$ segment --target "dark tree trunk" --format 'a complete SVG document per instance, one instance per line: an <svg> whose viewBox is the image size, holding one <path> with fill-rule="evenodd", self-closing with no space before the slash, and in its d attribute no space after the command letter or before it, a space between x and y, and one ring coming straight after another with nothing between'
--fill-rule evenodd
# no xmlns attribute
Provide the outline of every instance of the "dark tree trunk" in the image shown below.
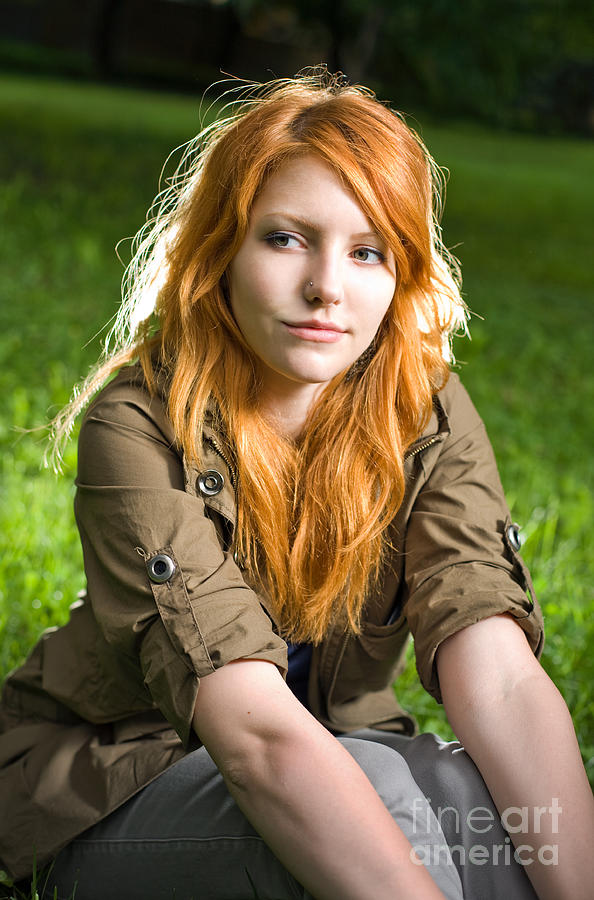
<svg viewBox="0 0 594 900"><path fill-rule="evenodd" d="M97 15L95 28L92 40L92 53L96 72L100 77L110 79L115 73L115 41L119 15L125 0L105 0L100 5Z"/></svg>
<svg viewBox="0 0 594 900"><path fill-rule="evenodd" d="M327 23L330 33L330 49L328 63L329 69L333 72L344 71L344 33L345 29L343 4L342 0L330 0L328 7L328 16Z"/></svg>

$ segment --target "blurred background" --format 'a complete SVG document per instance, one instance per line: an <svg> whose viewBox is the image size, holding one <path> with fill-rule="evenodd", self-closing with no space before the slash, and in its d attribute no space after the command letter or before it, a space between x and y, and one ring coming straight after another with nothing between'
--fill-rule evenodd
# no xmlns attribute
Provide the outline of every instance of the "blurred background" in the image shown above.
<svg viewBox="0 0 594 900"><path fill-rule="evenodd" d="M161 168L170 151L192 138L220 88L212 88L200 104L206 86L229 75L265 81L322 62L369 86L403 112L449 175L443 239L462 262L465 298L473 312L470 340L456 341L457 367L489 429L513 516L522 526L524 549L545 614L548 634L543 661L570 706L590 777L594 779L594 540L593 368L592 213L594 206L594 28L592 3L581 0L274 0L0 0L0 599L0 677L20 661L43 628L63 622L85 579L72 510L76 441L69 444L62 478L42 468L46 432L32 431L57 412L100 353L105 327L118 308L122 267L130 257L130 240L114 246L140 229L157 188ZM408 668L398 688L401 703L417 714L422 728L452 735L442 711L419 687L411 651ZM171 174L180 155L174 153L163 175Z"/></svg>
<svg viewBox="0 0 594 900"><path fill-rule="evenodd" d="M583 0L333 0L78 0L1 0L0 60L4 65L39 72L55 71L72 77L107 80L194 91L215 81L221 71L258 80L292 75L301 68L323 60L334 71L342 70L351 81L363 81L403 104L445 115L461 115L506 126L591 134L594 129L594 59L592 3Z"/></svg>

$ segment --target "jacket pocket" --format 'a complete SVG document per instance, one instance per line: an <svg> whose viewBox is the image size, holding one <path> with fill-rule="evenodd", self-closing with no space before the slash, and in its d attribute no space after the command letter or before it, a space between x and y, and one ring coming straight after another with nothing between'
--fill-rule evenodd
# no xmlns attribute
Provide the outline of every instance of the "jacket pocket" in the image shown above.
<svg viewBox="0 0 594 900"><path fill-rule="evenodd" d="M334 701L339 702L370 691L378 691L391 684L404 668L406 649L409 638L409 628L405 617L401 616L396 622L388 625L365 623L361 633L348 639L340 667L340 671L335 682Z"/></svg>
<svg viewBox="0 0 594 900"><path fill-rule="evenodd" d="M385 625L379 625L369 622L365 623L359 639L362 645L369 656L376 660L394 660L406 645L409 634L408 624L406 619L401 613L395 621Z"/></svg>

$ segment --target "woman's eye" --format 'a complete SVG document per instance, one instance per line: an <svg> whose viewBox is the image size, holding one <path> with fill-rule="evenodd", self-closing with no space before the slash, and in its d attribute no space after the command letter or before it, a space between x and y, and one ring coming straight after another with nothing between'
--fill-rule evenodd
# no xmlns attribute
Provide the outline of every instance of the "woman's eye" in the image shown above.
<svg viewBox="0 0 594 900"><path fill-rule="evenodd" d="M266 235L265 239L267 243L276 248L283 249L292 248L300 245L296 237L284 232L274 232Z"/></svg>
<svg viewBox="0 0 594 900"><path fill-rule="evenodd" d="M384 262L385 258L384 254L378 250L367 247L361 247L353 250L353 258L358 261L369 264L375 264Z"/></svg>

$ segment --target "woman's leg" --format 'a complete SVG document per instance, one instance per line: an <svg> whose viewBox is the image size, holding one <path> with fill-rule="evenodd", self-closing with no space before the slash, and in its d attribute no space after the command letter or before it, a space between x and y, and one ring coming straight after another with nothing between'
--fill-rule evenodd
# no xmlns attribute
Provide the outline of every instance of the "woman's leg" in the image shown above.
<svg viewBox="0 0 594 900"><path fill-rule="evenodd" d="M208 900L286 900L309 896L273 855L242 814L227 791L223 778L203 747L185 757L102 822L85 832L57 856L44 896L50 899L56 884L60 900L71 896L73 884L77 881L75 900ZM432 848L430 871L448 900L462 900L459 878L442 834L400 754L384 746L347 737L340 740L365 771L399 825L412 838L413 812L420 803L424 811L421 833L423 842ZM250 877L257 893L252 890Z"/></svg>
<svg viewBox="0 0 594 900"><path fill-rule="evenodd" d="M499 815L480 773L459 742L445 742L435 735L427 733L413 738L377 730L366 729L352 733L354 737L380 743L397 750L407 762L411 772L441 825L460 875L465 897L483 900L536 900L537 896L523 867L514 859L514 847L502 826ZM434 851L425 845L419 829L424 813L417 804L414 814L414 828L417 832L411 841L418 849L419 855L425 859Z"/></svg>
<svg viewBox="0 0 594 900"><path fill-rule="evenodd" d="M444 834L422 791L415 780L407 763L399 752L380 743L364 740L349 735L338 738L365 772L390 813L411 843L416 843L420 837L423 844L431 849L423 861L445 898L460 900L463 896L461 883ZM418 822L416 815L417 810L421 811ZM373 897L373 889L368 896Z"/></svg>
<svg viewBox="0 0 594 900"><path fill-rule="evenodd" d="M216 766L203 747L179 761L112 814L75 840L57 856L44 897L51 898L56 883L60 900L67 900L73 884L77 880L75 900L229 900L251 900L255 896L250 884L250 876L262 900L303 897L303 890L280 864L235 805Z"/></svg>

